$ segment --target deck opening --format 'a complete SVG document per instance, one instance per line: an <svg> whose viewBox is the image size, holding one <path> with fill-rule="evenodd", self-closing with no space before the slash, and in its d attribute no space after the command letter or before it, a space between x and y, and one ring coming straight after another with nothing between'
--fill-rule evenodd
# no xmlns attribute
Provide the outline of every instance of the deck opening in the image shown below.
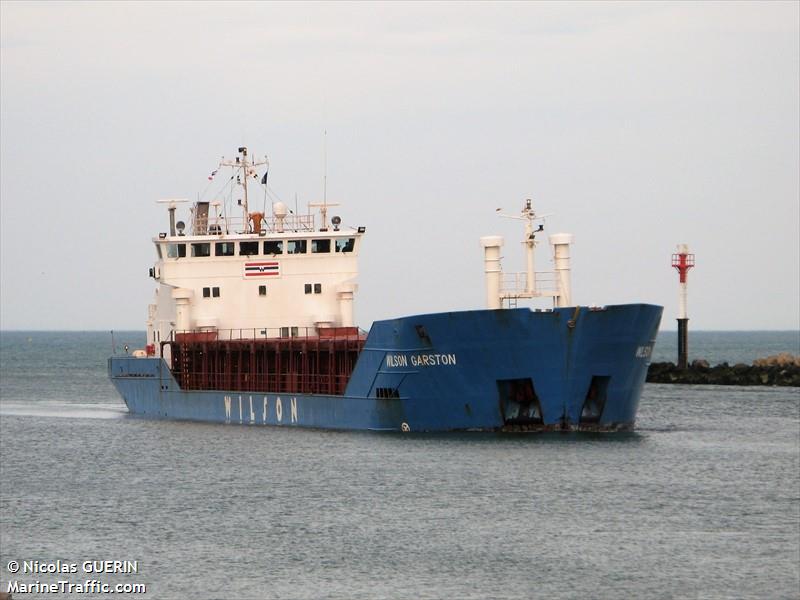
<svg viewBox="0 0 800 600"><path fill-rule="evenodd" d="M393 387L375 387L376 398L398 398L400 397L398 389Z"/></svg>
<svg viewBox="0 0 800 600"><path fill-rule="evenodd" d="M610 380L610 376L593 376L589 386L583 406L580 419L580 423L596 423L600 421L606 401L608 384Z"/></svg>
<svg viewBox="0 0 800 600"><path fill-rule="evenodd" d="M535 391L533 380L528 378L497 380L501 415L505 424L516 424L523 425L543 423L543 418L540 401Z"/></svg>

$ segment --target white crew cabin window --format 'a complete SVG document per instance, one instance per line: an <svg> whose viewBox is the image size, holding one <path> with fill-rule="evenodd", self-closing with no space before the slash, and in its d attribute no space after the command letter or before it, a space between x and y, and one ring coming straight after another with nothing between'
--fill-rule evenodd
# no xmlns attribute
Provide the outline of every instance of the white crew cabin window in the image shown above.
<svg viewBox="0 0 800 600"><path fill-rule="evenodd" d="M269 240L263 242L263 255L275 255L283 253L283 240Z"/></svg>
<svg viewBox="0 0 800 600"><path fill-rule="evenodd" d="M330 239L313 239L311 242L311 252L315 254L322 253L330 253L331 241Z"/></svg>
<svg viewBox="0 0 800 600"><path fill-rule="evenodd" d="M244 242L244 241L239 243L239 255L250 256L259 254L259 241L250 241Z"/></svg>
<svg viewBox="0 0 800 600"><path fill-rule="evenodd" d="M307 251L307 240L304 239L300 240L287 240L287 254L305 254Z"/></svg>
<svg viewBox="0 0 800 600"><path fill-rule="evenodd" d="M233 256L235 253L235 242L216 242L215 245L215 256Z"/></svg>
<svg viewBox="0 0 800 600"><path fill-rule="evenodd" d="M168 258L179 258L186 257L186 244L180 243L182 244L168 244Z"/></svg>
<svg viewBox="0 0 800 600"><path fill-rule="evenodd" d="M347 252L353 252L355 245L355 238L338 238L335 242L335 250L337 253L340 252L346 253Z"/></svg>

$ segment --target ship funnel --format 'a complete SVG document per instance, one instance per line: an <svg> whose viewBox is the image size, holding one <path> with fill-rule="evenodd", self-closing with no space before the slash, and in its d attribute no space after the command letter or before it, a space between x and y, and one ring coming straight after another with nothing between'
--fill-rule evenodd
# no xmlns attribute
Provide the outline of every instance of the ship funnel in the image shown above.
<svg viewBox="0 0 800 600"><path fill-rule="evenodd" d="M550 243L553 247L553 254L558 294L556 301L556 307L566 307L572 305L571 291L570 252L570 245L573 240L572 234L564 233L557 233L549 236Z"/></svg>
<svg viewBox="0 0 800 600"><path fill-rule="evenodd" d="M487 309L501 309L501 280L502 272L500 260L500 249L504 242L503 236L485 236L480 238L480 243L484 250L484 260L486 280Z"/></svg>

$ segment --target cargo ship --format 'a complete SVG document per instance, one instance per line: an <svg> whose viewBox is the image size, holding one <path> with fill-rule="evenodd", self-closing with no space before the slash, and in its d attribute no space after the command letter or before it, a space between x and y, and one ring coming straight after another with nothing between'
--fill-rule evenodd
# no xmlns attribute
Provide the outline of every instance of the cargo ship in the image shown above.
<svg viewBox="0 0 800 600"><path fill-rule="evenodd" d="M157 259L148 272L155 284L154 301L148 306L146 348L108 358L108 375L132 414L146 417L237 424L331 429L416 432L453 431L621 430L632 429L662 313L661 306L641 303L584 307L571 302L570 233L549 235L554 271L545 273L535 271L535 250L545 226L528 199L519 214L503 215L522 221L526 271L518 273L503 271L500 236L482 236L487 308L405 316L373 322L368 332L355 325L353 304L358 288L358 260L367 227L345 227L326 197L299 215L275 197L268 185L268 160L251 159L245 146L231 160L223 159L208 179L223 179L217 200L198 200L187 207L189 227L175 215L188 201L167 199L168 229L152 238ZM518 305L534 298L552 305L537 309ZM250 210L255 193L263 197L263 210ZM231 177L216 177L227 169Z"/></svg>

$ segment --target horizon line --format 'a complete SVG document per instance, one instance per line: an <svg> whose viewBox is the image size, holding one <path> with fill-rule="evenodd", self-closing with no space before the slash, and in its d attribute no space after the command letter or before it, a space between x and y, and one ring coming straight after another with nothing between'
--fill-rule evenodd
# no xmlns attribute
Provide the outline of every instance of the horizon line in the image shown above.
<svg viewBox="0 0 800 600"><path fill-rule="evenodd" d="M23 332L40 333L80 333L84 332L89 333L95 333L116 331L125 332L140 332L144 333L147 330L138 328L132 329L125 328L113 329L82 328L70 329L32 329L14 328L0 329L0 333L19 333ZM773 332L791 332L800 334L800 328L794 328L738 329L691 329L690 332ZM659 329L657 333L670 333L677 332L677 329ZM233 328L245 330L249 328Z"/></svg>

